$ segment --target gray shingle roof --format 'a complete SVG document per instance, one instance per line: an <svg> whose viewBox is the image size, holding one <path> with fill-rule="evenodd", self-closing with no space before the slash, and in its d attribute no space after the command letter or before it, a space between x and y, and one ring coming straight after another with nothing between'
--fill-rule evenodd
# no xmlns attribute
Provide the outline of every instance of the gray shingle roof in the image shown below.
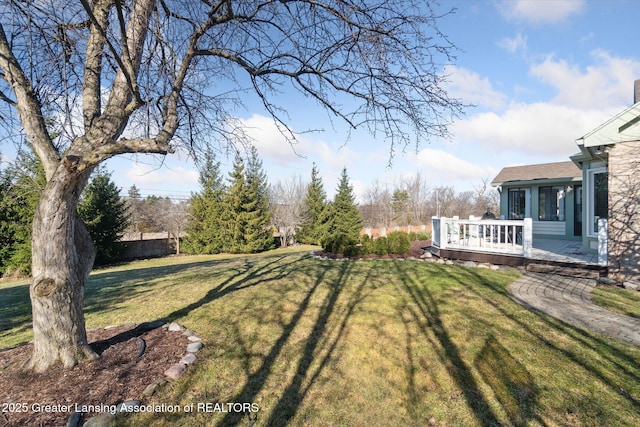
<svg viewBox="0 0 640 427"><path fill-rule="evenodd" d="M571 161L521 166L507 167L503 168L493 180L491 185L499 185L513 181L528 181L548 179L562 179L573 180L582 178L582 170Z"/></svg>

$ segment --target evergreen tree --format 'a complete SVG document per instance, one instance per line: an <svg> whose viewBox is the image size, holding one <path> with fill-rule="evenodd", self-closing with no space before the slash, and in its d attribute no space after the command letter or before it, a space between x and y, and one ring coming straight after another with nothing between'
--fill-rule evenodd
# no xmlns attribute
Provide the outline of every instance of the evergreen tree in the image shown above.
<svg viewBox="0 0 640 427"><path fill-rule="evenodd" d="M41 191L44 187L46 182L44 171L41 164L29 149L18 153L15 163L2 172L0 179L0 247L0 274L8 273L28 276L31 272L31 227Z"/></svg>
<svg viewBox="0 0 640 427"><path fill-rule="evenodd" d="M324 227L323 247L328 251L340 253L345 253L354 251L355 247L359 240L359 233L363 225L363 223L355 203L355 198L353 194L353 189L349 182L346 167L342 172L341 179L334 199L326 211L326 215Z"/></svg>
<svg viewBox="0 0 640 427"><path fill-rule="evenodd" d="M13 234L11 224L11 214L8 208L8 201L10 197L11 181L8 173L4 170L0 169L0 276L2 276L6 270L7 264L13 252Z"/></svg>
<svg viewBox="0 0 640 427"><path fill-rule="evenodd" d="M201 188L201 192L193 195L190 200L190 216L187 228L187 236L184 242L184 246L189 253L208 254L220 253L224 247L224 237L222 221L223 201L225 190L220 173L220 163L215 161L214 153L208 152L205 156L205 161L200 170L199 181Z"/></svg>
<svg viewBox="0 0 640 427"><path fill-rule="evenodd" d="M141 196L140 192L136 186L135 184L133 185L132 185L128 191L128 197L135 200L139 200Z"/></svg>
<svg viewBox="0 0 640 427"><path fill-rule="evenodd" d="M229 173L227 190L224 196L222 218L224 242L224 251L232 253L244 253L245 241L244 231L246 226L246 217L245 212L252 202L248 197L246 185L245 166L243 160L238 153L234 160L232 169Z"/></svg>
<svg viewBox="0 0 640 427"><path fill-rule="evenodd" d="M78 212L85 223L96 248L96 255L95 264L104 264L116 258L123 249L119 242L128 226L129 218L125 201L120 198L120 190L111 179L111 174L99 167L83 192L78 208Z"/></svg>
<svg viewBox="0 0 640 427"><path fill-rule="evenodd" d="M273 231L270 226L272 217L268 180L256 148L252 146L247 164L246 174L247 198L250 202L246 209L245 248L245 252L253 253L268 250L274 247Z"/></svg>
<svg viewBox="0 0 640 427"><path fill-rule="evenodd" d="M135 184L130 187L128 191L127 208L130 215L129 228L127 231L133 233L141 233L140 228L142 212L142 206L141 193Z"/></svg>
<svg viewBox="0 0 640 427"><path fill-rule="evenodd" d="M311 181L307 187L307 191L304 198L302 210L302 215L301 228L296 234L297 241L303 243L320 245L323 235L321 220L324 212L327 207L326 195L322 181L315 163L312 168Z"/></svg>
<svg viewBox="0 0 640 427"><path fill-rule="evenodd" d="M392 208L394 213L393 220L399 225L411 225L411 218L409 210L410 197L406 190L396 189L393 193L391 203Z"/></svg>
<svg viewBox="0 0 640 427"><path fill-rule="evenodd" d="M247 166L241 156L237 155L234 161L233 168L229 174L228 185L224 200L224 211L222 215L225 233L225 251L233 253L250 253L262 251L273 248L274 244L273 234L269 226L271 215L268 192L268 185L266 177L262 169L262 162L258 159L257 151L253 148L250 154Z"/></svg>

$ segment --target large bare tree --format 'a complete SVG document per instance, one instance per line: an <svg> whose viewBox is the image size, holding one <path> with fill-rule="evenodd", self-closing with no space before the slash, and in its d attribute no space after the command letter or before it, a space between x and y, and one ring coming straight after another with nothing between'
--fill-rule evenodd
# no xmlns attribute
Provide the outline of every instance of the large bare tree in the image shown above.
<svg viewBox="0 0 640 427"><path fill-rule="evenodd" d="M7 128L21 130L44 166L47 181L33 223L33 279L30 289L33 312L34 350L26 367L41 372L60 360L66 367L97 356L87 343L83 315L83 290L95 256L90 237L76 213L78 199L92 170L110 157L128 153L169 154L182 145L195 154L202 144L224 143L242 134L232 116L248 90L255 93L286 135L293 138L284 108L273 101L286 84L347 123L351 128L364 127L389 142L391 152L426 137L445 136L451 118L460 112L461 104L444 91L442 67L451 61L452 45L436 24L448 12L421 0L78 0L3 1L0 7L0 119L16 121Z"/></svg>
<svg viewBox="0 0 640 427"><path fill-rule="evenodd" d="M288 179L280 181L274 184L270 185L270 198L272 213L272 223L276 228L280 234L281 246L285 247L295 240L296 231L300 228L302 221L303 202L305 197L306 184L302 180L300 176L295 176Z"/></svg>

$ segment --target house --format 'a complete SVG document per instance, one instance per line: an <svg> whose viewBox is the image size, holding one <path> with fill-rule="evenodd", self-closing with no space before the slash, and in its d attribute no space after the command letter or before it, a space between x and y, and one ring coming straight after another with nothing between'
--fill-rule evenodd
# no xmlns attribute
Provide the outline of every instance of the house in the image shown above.
<svg viewBox="0 0 640 427"><path fill-rule="evenodd" d="M491 183L500 191L500 216L504 219L532 218L533 237L575 240L581 240L583 250L589 252L602 251L602 234L606 233L606 250L609 275L619 281L640 279L640 79L634 83L634 104L576 141L580 152L570 157L570 161L504 168Z"/></svg>
<svg viewBox="0 0 640 427"><path fill-rule="evenodd" d="M539 237L579 240L582 235L582 170L572 161L554 163L509 167L504 168L493 180L492 185L497 187L500 194L500 219L516 220L527 218L533 218L533 235Z"/></svg>

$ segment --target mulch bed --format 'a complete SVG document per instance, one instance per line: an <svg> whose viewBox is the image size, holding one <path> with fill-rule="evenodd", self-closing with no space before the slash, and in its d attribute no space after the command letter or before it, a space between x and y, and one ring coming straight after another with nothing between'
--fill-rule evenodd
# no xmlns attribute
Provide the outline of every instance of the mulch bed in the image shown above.
<svg viewBox="0 0 640 427"><path fill-rule="evenodd" d="M141 400L144 389L153 382L164 377L164 371L178 362L184 355L188 339L180 332L171 332L165 327L150 328L130 326L121 326L112 328L88 331L88 339L92 346L100 355L100 359L79 364L69 371L58 365L41 374L21 371L21 366L32 351L32 344L27 344L11 349L0 351L0 402L2 406L1 426L64 426L76 408L85 405L113 405L130 400ZM146 344L145 352L138 358L142 344L138 337L142 338ZM88 413L83 415L84 421L97 413Z"/></svg>

